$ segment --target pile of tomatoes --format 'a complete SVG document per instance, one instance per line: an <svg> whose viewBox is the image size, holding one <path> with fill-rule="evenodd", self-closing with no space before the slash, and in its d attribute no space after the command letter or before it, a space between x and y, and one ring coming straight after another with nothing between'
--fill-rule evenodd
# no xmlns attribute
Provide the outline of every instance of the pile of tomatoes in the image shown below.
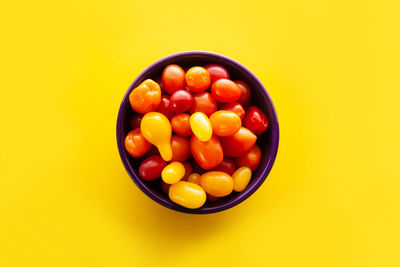
<svg viewBox="0 0 400 267"><path fill-rule="evenodd" d="M143 158L137 171L143 180L152 181L162 177L162 188L172 201L185 207L194 209L203 206L206 200L212 201L230 194L234 191L242 192L250 182L252 173L260 164L262 153L256 142L258 137L268 129L268 119L262 110L251 104L251 89L244 81L231 81L229 73L222 65L193 66L185 72L180 66L173 64L165 68L158 82L148 78L132 91L129 97L130 104L135 113L130 119L129 126L131 130L127 135L125 141L125 149L133 158Z"/></svg>

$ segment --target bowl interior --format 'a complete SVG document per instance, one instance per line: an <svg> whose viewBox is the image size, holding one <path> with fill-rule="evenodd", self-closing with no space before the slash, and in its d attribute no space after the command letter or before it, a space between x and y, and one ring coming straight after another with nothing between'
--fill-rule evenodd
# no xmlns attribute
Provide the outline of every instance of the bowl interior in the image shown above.
<svg viewBox="0 0 400 267"><path fill-rule="evenodd" d="M206 52L183 52L169 56L154 63L142 72L131 85L123 99L118 117L117 130L117 140L121 158L132 180L137 184L139 188L155 201L169 208L179 211L191 213L209 213L223 210L238 204L249 196L260 186L267 176L274 162L277 150L279 134L276 113L270 98L264 87L258 79L248 70L243 66L235 61L226 57L217 54ZM139 176L137 172L138 167L142 159L137 159L130 156L125 150L123 145L126 134L131 130L128 126L129 119L134 113L129 104L129 95L131 91L147 78L155 79L161 76L163 69L170 64L177 64L186 69L192 66L201 66L212 63L219 64L225 67L229 71L232 80L243 80L249 85L252 91L251 102L264 111L268 117L270 124L268 129L263 135L258 137L257 143L260 147L262 151L262 159L260 165L253 173L251 182L243 192L238 193L234 192L230 195L219 199L213 202L207 201L205 205L201 208L193 210L182 207L170 201L168 197L161 189L161 178L151 182L144 182Z"/></svg>

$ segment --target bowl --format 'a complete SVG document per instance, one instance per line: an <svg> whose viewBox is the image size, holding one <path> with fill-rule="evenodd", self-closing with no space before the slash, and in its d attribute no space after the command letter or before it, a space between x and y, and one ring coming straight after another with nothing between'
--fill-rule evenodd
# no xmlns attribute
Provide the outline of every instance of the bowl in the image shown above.
<svg viewBox="0 0 400 267"><path fill-rule="evenodd" d="M123 98L119 111L117 119L117 143L121 159L129 175L133 181L145 194L158 203L170 209L185 213L198 214L202 214L213 213L228 209L239 204L250 196L260 187L267 177L274 163L277 152L279 140L279 129L277 117L275 109L271 99L265 87L260 81L251 71L241 64L230 58L216 53L204 51L187 51L173 54L165 57L152 64L139 74L130 86ZM129 101L129 93L146 79L159 77L166 66L170 64L178 64L184 69L193 66L201 66L212 63L222 65L229 71L232 80L243 80L249 85L252 91L251 101L257 106L264 111L269 120L269 127L265 133L258 137L257 143L260 147L262 151L262 158L259 166L253 173L251 181L245 190L239 193L234 192L228 196L219 199L213 202L207 201L203 207L196 209L189 209L173 203L161 189L161 178L151 182L147 182L141 179L137 170L141 160L131 157L126 151L124 147L124 140L126 135L131 129L128 128L128 121L130 117L134 112L130 106Z"/></svg>

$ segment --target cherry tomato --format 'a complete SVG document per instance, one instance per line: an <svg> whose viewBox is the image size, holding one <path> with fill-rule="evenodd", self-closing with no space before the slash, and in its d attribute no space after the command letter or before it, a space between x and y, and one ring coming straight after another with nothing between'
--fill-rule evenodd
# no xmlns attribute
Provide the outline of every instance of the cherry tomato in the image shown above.
<svg viewBox="0 0 400 267"><path fill-rule="evenodd" d="M241 96L241 90L239 86L234 82L228 79L219 79L213 83L211 88L211 92L217 102L218 101L224 103L229 103L237 101Z"/></svg>
<svg viewBox="0 0 400 267"><path fill-rule="evenodd" d="M220 197L216 197L209 194L207 194L207 200L211 202L217 201L219 198Z"/></svg>
<svg viewBox="0 0 400 267"><path fill-rule="evenodd" d="M161 101L159 106L157 110L157 112L161 113L166 116L170 121L174 114L169 107L170 103L170 97L166 95L164 95L161 97Z"/></svg>
<svg viewBox="0 0 400 267"><path fill-rule="evenodd" d="M201 92L193 94L193 103L190 112L192 114L196 112L201 112L205 114L208 117L217 110L217 106L216 102L211 94L207 92Z"/></svg>
<svg viewBox="0 0 400 267"><path fill-rule="evenodd" d="M250 168L246 167L240 167L240 168L235 171L235 172L232 176L232 178L234 182L234 190L237 192L241 192L246 188L250 181L252 174L252 172Z"/></svg>
<svg viewBox="0 0 400 267"><path fill-rule="evenodd" d="M261 154L262 156L261 150L258 145L254 145L250 150L241 156L235 159L235 161L238 167L240 167L244 166L248 167L253 171L259 166L261 159Z"/></svg>
<svg viewBox="0 0 400 267"><path fill-rule="evenodd" d="M191 173L193 174L190 174L187 180L189 182L194 183L200 185L200 176L201 178L200 174L196 173Z"/></svg>
<svg viewBox="0 0 400 267"><path fill-rule="evenodd" d="M245 115L245 111L243 107L240 103L230 103L222 105L220 109L222 110L226 110L234 112L242 119L243 119Z"/></svg>
<svg viewBox="0 0 400 267"><path fill-rule="evenodd" d="M224 172L230 175L231 175L235 172L236 168L235 163L232 159L228 157L224 157L223 161L216 167L211 170L214 171L219 171Z"/></svg>
<svg viewBox="0 0 400 267"><path fill-rule="evenodd" d="M188 177L191 173L192 175L193 169L192 165L188 162L184 161L186 162L182 162L183 166L184 165L185 170L185 174L184 178L181 179L183 180L187 180Z"/></svg>
<svg viewBox="0 0 400 267"><path fill-rule="evenodd" d="M212 126L209 119L208 118L204 113L200 112L196 112L191 115L190 120L190 126L194 135L202 141L207 141L211 138L213 131Z"/></svg>
<svg viewBox="0 0 400 267"><path fill-rule="evenodd" d="M156 81L155 82L159 84L161 91L162 95L165 95L165 88L163 86L162 81L162 77L160 76L158 76L152 80Z"/></svg>
<svg viewBox="0 0 400 267"><path fill-rule="evenodd" d="M222 147L219 140L216 136L212 136L209 141L204 142L199 139L194 135L190 139L190 147L193 157L200 167L204 169L209 170L217 166L222 162L224 154L223 153Z"/></svg>
<svg viewBox="0 0 400 267"><path fill-rule="evenodd" d="M130 93L129 100L131 107L137 112L143 114L153 111L157 110L158 107L161 101L161 90L159 85L151 79L148 79L143 82Z"/></svg>
<svg viewBox="0 0 400 267"><path fill-rule="evenodd" d="M255 106L252 106L247 110L246 115L243 120L243 126L252 131L255 135L259 136L260 135L266 131L269 125L269 122L267 117L262 111L262 110Z"/></svg>
<svg viewBox="0 0 400 267"><path fill-rule="evenodd" d="M194 162L192 165L194 174L195 173L199 173L200 175L204 173L205 171L204 169L200 167L198 163L195 161Z"/></svg>
<svg viewBox="0 0 400 267"><path fill-rule="evenodd" d="M191 94L188 91L184 90L180 90L173 93L170 99L169 107L173 112L178 113L182 113L186 111L191 107L193 102L193 98Z"/></svg>
<svg viewBox="0 0 400 267"><path fill-rule="evenodd" d="M187 71L185 76L186 82L186 84L190 91L194 92L198 92L206 90L210 85L211 81L210 78L210 74L207 70L202 67L200 67L196 66L191 68Z"/></svg>
<svg viewBox="0 0 400 267"><path fill-rule="evenodd" d="M172 184L176 183L182 179L184 177L185 173L185 169L183 164L179 162L173 162L169 164L162 170L162 171L161 175L162 179L165 183Z"/></svg>
<svg viewBox="0 0 400 267"><path fill-rule="evenodd" d="M152 145L150 149L144 156L144 157L148 158L146 157L155 156L160 156L159 152L157 148L158 147L156 147Z"/></svg>
<svg viewBox="0 0 400 267"><path fill-rule="evenodd" d="M241 96L238 100L239 103L241 104L245 104L250 100L251 94L251 90L247 83L246 83L242 81L234 81L239 87L241 90Z"/></svg>
<svg viewBox="0 0 400 267"><path fill-rule="evenodd" d="M244 154L253 147L256 142L257 138L257 136L255 135L249 130L247 128L241 127L238 132L230 136L220 138L221 144L223 148L223 151L224 155L231 157L238 157Z"/></svg>
<svg viewBox="0 0 400 267"><path fill-rule="evenodd" d="M228 136L232 135L240 129L241 125L241 120L239 116L235 113L231 111L221 110L219 110L211 115L210 118L211 126L212 124L213 133L218 136Z"/></svg>
<svg viewBox="0 0 400 267"><path fill-rule="evenodd" d="M138 171L140 176L143 180L150 181L154 180L160 177L163 169L166 167L166 162L159 156L152 156L143 160L139 167Z"/></svg>
<svg viewBox="0 0 400 267"><path fill-rule="evenodd" d="M185 86L185 73L181 67L175 64L171 64L173 65L169 65L163 70L162 77L162 83L165 90L167 92L172 95L174 92L179 90L183 90Z"/></svg>
<svg viewBox="0 0 400 267"><path fill-rule="evenodd" d="M171 185L169 189L169 198L175 203L179 205L183 206L187 208L194 209L199 208L205 204L206 198L206 194L203 188L196 184L184 181L179 181L179 182Z"/></svg>
<svg viewBox="0 0 400 267"><path fill-rule="evenodd" d="M169 194L169 189L171 185L166 183L161 179L161 188L163 192L167 195Z"/></svg>
<svg viewBox="0 0 400 267"><path fill-rule="evenodd" d="M129 154L133 157L139 157L143 156L146 152L150 150L151 146L151 144L145 139L140 130L140 128L136 128L128 133L125 139L125 148Z"/></svg>
<svg viewBox="0 0 400 267"><path fill-rule="evenodd" d="M133 114L131 118L129 120L128 125L129 129L135 129L140 127L140 123L143 116L143 115L135 113L136 114Z"/></svg>
<svg viewBox="0 0 400 267"><path fill-rule="evenodd" d="M233 190L234 186L234 184L233 180L231 176L223 172L217 171L211 171L205 173L201 175L200 182L201 187L209 194L216 197L221 197L229 195Z"/></svg>
<svg viewBox="0 0 400 267"><path fill-rule="evenodd" d="M175 135L171 137L172 157L170 161L175 161L182 162L189 158L191 154L190 153L190 143L188 138L176 135Z"/></svg>
<svg viewBox="0 0 400 267"><path fill-rule="evenodd" d="M216 64L210 64L203 67L210 73L211 84L217 80L220 79L224 78L226 79L230 79L230 77L229 73L223 66Z"/></svg>
<svg viewBox="0 0 400 267"><path fill-rule="evenodd" d="M190 115L189 115L185 113L181 113L176 115L171 119L171 122L172 130L179 135L188 137L192 135L192 131L190 125Z"/></svg>

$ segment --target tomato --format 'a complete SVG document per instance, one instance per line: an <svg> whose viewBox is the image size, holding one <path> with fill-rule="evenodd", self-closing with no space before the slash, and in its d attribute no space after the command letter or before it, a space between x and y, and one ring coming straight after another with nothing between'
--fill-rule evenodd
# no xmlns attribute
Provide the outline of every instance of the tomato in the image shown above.
<svg viewBox="0 0 400 267"><path fill-rule="evenodd" d="M216 197L221 197L229 195L233 190L234 186L234 184L233 180L231 176L223 172L217 171L211 171L205 173L201 175L200 182L201 187L209 194Z"/></svg>
<svg viewBox="0 0 400 267"><path fill-rule="evenodd" d="M213 83L211 88L211 92L217 102L218 101L224 103L229 103L237 101L241 96L241 90L239 86L234 82L228 79L219 79Z"/></svg>
<svg viewBox="0 0 400 267"><path fill-rule="evenodd" d="M216 102L211 94L207 92L200 92L198 93L194 93L193 96L193 103L190 112L192 114L196 112L201 112L205 114L208 117L217 110L217 106Z"/></svg>
<svg viewBox="0 0 400 267"><path fill-rule="evenodd" d="M184 181L180 181L170 186L169 191L169 196L170 200L177 204L187 208L194 209L199 208L205 204L206 198L206 194L203 188L196 184Z"/></svg>
<svg viewBox="0 0 400 267"><path fill-rule="evenodd" d="M211 202L217 201L219 198L220 197L216 197L209 194L207 194L207 200Z"/></svg>
<svg viewBox="0 0 400 267"><path fill-rule="evenodd" d="M159 156L152 156L143 160L139 167L138 171L140 176L143 180L150 181L154 180L160 177L163 169L166 167L166 162Z"/></svg>
<svg viewBox="0 0 400 267"><path fill-rule="evenodd" d="M210 121L212 126L213 133L218 136L228 136L232 135L240 129L241 125L241 120L239 116L235 113L231 111L219 110L211 115L210 117Z"/></svg>
<svg viewBox="0 0 400 267"><path fill-rule="evenodd" d="M230 103L222 105L220 109L222 110L226 110L234 112L242 119L243 119L245 115L245 111L243 107L240 103Z"/></svg>
<svg viewBox="0 0 400 267"><path fill-rule="evenodd" d="M169 107L170 103L170 97L166 95L164 95L161 97L161 101L159 106L157 110L157 112L161 113L166 116L170 121L174 114Z"/></svg>
<svg viewBox="0 0 400 267"><path fill-rule="evenodd" d="M193 102L193 98L192 96L188 91L184 90L180 90L173 93L170 99L169 107L173 112L178 113L182 113L186 111L191 107Z"/></svg>
<svg viewBox="0 0 400 267"><path fill-rule="evenodd" d="M231 175L235 172L236 168L235 163L232 159L228 157L224 157L222 162L216 167L211 170L214 171L219 171L227 173L227 174Z"/></svg>
<svg viewBox="0 0 400 267"><path fill-rule="evenodd" d="M190 174L187 180L189 182L194 183L200 185L200 176L201 178L200 174L196 173L191 173L193 174Z"/></svg>
<svg viewBox="0 0 400 267"><path fill-rule="evenodd" d="M240 167L244 166L248 167L253 171L259 166L261 159L262 154L261 151L260 147L256 145L254 145L250 150L241 156L235 159L235 161L238 167Z"/></svg>
<svg viewBox="0 0 400 267"><path fill-rule="evenodd" d="M262 110L255 106L252 106L247 110L246 115L243 120L243 126L252 131L255 135L259 136L260 135L266 131L269 125L269 122L267 117L263 112Z"/></svg>
<svg viewBox="0 0 400 267"><path fill-rule="evenodd" d="M129 120L128 125L129 129L135 129L140 127L140 123L143 116L143 115L135 113L136 114L133 114L131 118Z"/></svg>
<svg viewBox="0 0 400 267"><path fill-rule="evenodd" d="M234 81L238 86L241 90L241 96L238 100L239 103L241 104L245 104L250 100L251 94L251 90L247 83L246 83L242 81Z"/></svg>
<svg viewBox="0 0 400 267"><path fill-rule="evenodd" d="M190 115L189 115L185 113L181 113L176 115L171 119L171 122L172 130L176 133L182 136L186 136L187 137L192 135L192 131L190 125Z"/></svg>
<svg viewBox="0 0 400 267"><path fill-rule="evenodd" d="M217 166L222 162L224 154L223 153L222 147L219 140L216 136L212 136L209 141L204 142L199 139L193 134L190 141L190 147L193 157L200 167L207 170L211 169Z"/></svg>
<svg viewBox="0 0 400 267"><path fill-rule="evenodd" d="M243 127L241 127L238 132L230 136L225 137L221 137L220 140L223 150L224 155L231 157L238 157L244 154L253 147L256 142L257 138L257 136L255 135L249 130Z"/></svg>
<svg viewBox="0 0 400 267"><path fill-rule="evenodd" d="M192 165L188 162L184 161L186 162L182 162L183 166L184 165L185 170L185 174L184 178L181 179L183 180L187 180L188 177L191 173L192 175L193 169Z"/></svg>
<svg viewBox="0 0 400 267"><path fill-rule="evenodd" d="M157 147L162 157L165 161L171 160L172 156L172 150L170 142L172 131L170 123L168 119L162 114L158 112L151 112L146 114L145 114L141 121L141 125L140 128L143 135L149 142Z"/></svg>
<svg viewBox="0 0 400 267"><path fill-rule="evenodd" d="M203 174L205 171L204 169L200 167L196 161L195 160L193 164L192 165L194 174L195 173Z"/></svg>
<svg viewBox="0 0 400 267"><path fill-rule="evenodd" d="M188 138L176 135L175 135L171 137L172 157L170 161L175 161L182 162L189 158L191 154L190 153L190 143Z"/></svg>
<svg viewBox="0 0 400 267"><path fill-rule="evenodd" d="M163 70L162 77L162 83L165 90L167 92L172 95L174 92L179 90L183 90L185 86L185 73L181 67L175 64L171 64L173 65L169 65Z"/></svg>
<svg viewBox="0 0 400 267"><path fill-rule="evenodd" d="M238 169L235 172L232 176L232 178L234 182L234 190L237 192L241 192L246 188L250 181L252 174L252 172L250 168L246 167L242 167Z"/></svg>
<svg viewBox="0 0 400 267"><path fill-rule="evenodd" d="M185 169L183 164L179 162L173 162L169 164L162 170L161 176L163 181L168 184L173 184L178 182L184 177L185 173Z"/></svg>
<svg viewBox="0 0 400 267"><path fill-rule="evenodd" d="M171 185L166 183L161 179L161 188L163 192L167 195L169 194L169 189Z"/></svg>
<svg viewBox="0 0 400 267"><path fill-rule="evenodd" d="M159 85L151 79L148 79L143 82L130 93L129 100L131 107L137 112L143 114L153 111L157 110L158 107L161 101L161 90Z"/></svg>
<svg viewBox="0 0 400 267"><path fill-rule="evenodd" d="M195 67L190 68L186 73L185 77L186 81L186 84L190 91L194 92L198 92L206 90L210 85L211 81L210 78L210 74L207 70L202 67L195 66Z"/></svg>
<svg viewBox="0 0 400 267"><path fill-rule="evenodd" d="M133 157L139 157L143 156L146 152L150 150L151 146L151 144L145 139L140 130L140 128L136 128L128 133L125 139L125 148L129 154Z"/></svg>
<svg viewBox="0 0 400 267"><path fill-rule="evenodd" d="M211 84L217 80L220 79L224 78L226 79L230 79L230 77L229 73L223 66L216 64L210 64L203 67L210 73Z"/></svg>
<svg viewBox="0 0 400 267"><path fill-rule="evenodd" d="M195 136L202 141L207 141L211 138L213 131L212 126L209 119L208 118L204 113L200 112L195 112L197 113L192 114L190 118L190 126Z"/></svg>

